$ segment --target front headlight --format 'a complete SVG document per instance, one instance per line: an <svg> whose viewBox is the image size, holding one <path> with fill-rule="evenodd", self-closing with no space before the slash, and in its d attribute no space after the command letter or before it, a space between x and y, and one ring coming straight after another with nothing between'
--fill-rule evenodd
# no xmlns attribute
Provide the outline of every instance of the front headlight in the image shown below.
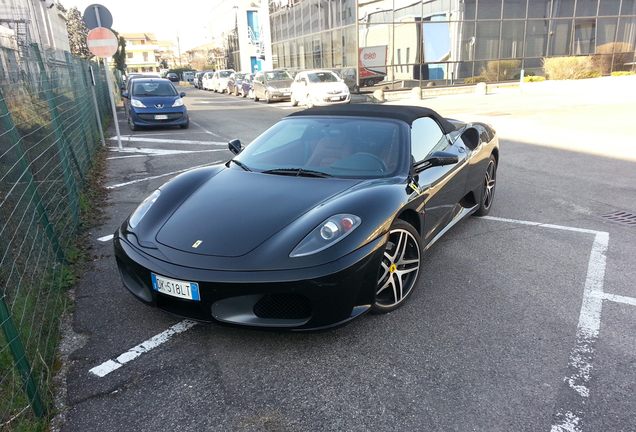
<svg viewBox="0 0 636 432"><path fill-rule="evenodd" d="M129 224L132 229L134 229L145 215L153 204L159 198L161 190L157 189L138 206L131 216L129 220Z"/></svg>
<svg viewBox="0 0 636 432"><path fill-rule="evenodd" d="M133 107L142 108L146 108L146 107L143 103L136 99L131 99L131 104Z"/></svg>
<svg viewBox="0 0 636 432"><path fill-rule="evenodd" d="M176 102L173 103L173 107L179 107L184 105L184 103L182 99L180 98L174 101Z"/></svg>
<svg viewBox="0 0 636 432"><path fill-rule="evenodd" d="M361 218L355 215L349 214L339 214L331 217L323 222L304 238L294 249L291 253L289 257L298 257L310 255L321 251L335 244L347 236L361 224Z"/></svg>

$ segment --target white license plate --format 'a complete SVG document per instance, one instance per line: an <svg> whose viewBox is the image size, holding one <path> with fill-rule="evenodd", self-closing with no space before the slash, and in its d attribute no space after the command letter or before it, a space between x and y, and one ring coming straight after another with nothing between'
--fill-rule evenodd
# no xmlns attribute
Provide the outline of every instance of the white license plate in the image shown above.
<svg viewBox="0 0 636 432"><path fill-rule="evenodd" d="M151 273L153 289L159 292L176 297L200 301L199 288L197 283L172 279L164 277Z"/></svg>
<svg viewBox="0 0 636 432"><path fill-rule="evenodd" d="M340 97L331 97L330 100L335 101L339 101L340 99Z"/></svg>
<svg viewBox="0 0 636 432"><path fill-rule="evenodd" d="M156 115L154 116L155 120L167 120L168 118L168 116L166 115Z"/></svg>
<svg viewBox="0 0 636 432"><path fill-rule="evenodd" d="M292 93L286 92L282 94L284 95L282 96L288 96Z"/></svg>

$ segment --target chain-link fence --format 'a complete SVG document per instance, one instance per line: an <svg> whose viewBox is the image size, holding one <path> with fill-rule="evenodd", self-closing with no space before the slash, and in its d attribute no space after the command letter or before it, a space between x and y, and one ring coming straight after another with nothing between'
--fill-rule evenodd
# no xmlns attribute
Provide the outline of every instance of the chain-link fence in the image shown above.
<svg viewBox="0 0 636 432"><path fill-rule="evenodd" d="M23 49L0 48L0 326L0 430L40 430L46 423L52 400L51 379L56 370L56 346L59 339L59 319L68 306L68 287L74 285L74 275L69 266L78 254L75 244L80 212L85 202L82 191L92 158L101 143L97 109L101 119L112 118L104 67L73 56L68 52L45 48L34 44ZM88 67L92 68L95 87Z"/></svg>

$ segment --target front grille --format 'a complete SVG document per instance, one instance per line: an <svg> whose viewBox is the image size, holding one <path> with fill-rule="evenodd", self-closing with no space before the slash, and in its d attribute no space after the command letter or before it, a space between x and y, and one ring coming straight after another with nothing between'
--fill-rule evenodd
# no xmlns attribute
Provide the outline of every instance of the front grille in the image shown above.
<svg viewBox="0 0 636 432"><path fill-rule="evenodd" d="M324 98L324 101L327 102L335 102L342 101L346 100L346 96L340 96L335 100L331 98L333 97L330 97Z"/></svg>
<svg viewBox="0 0 636 432"><path fill-rule="evenodd" d="M260 318L279 319L305 319L311 317L311 304L308 298L298 294L267 294L254 305L253 311L256 316Z"/></svg>
<svg viewBox="0 0 636 432"><path fill-rule="evenodd" d="M160 123L165 122L169 122L181 119L183 115L183 113L166 113L164 114L156 114L159 115L167 115L167 119L161 120L156 120L155 118L155 114L138 114L139 118L144 121L155 122Z"/></svg>

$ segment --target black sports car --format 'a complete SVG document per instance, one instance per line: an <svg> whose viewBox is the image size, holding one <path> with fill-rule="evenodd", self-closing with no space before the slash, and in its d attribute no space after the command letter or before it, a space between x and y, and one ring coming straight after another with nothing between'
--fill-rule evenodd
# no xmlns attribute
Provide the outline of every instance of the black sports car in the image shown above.
<svg viewBox="0 0 636 432"><path fill-rule="evenodd" d="M456 223L471 214L486 215L492 207L499 154L497 134L489 125L446 120L429 108L359 104L312 108L289 115L243 148L237 139L228 144L235 157L226 163L187 171L163 185L144 201L115 233L114 242L117 262L124 285L143 302L179 316L225 324L293 330L318 330L341 325L367 312L385 313L400 307L416 287L421 272L423 252Z"/></svg>

